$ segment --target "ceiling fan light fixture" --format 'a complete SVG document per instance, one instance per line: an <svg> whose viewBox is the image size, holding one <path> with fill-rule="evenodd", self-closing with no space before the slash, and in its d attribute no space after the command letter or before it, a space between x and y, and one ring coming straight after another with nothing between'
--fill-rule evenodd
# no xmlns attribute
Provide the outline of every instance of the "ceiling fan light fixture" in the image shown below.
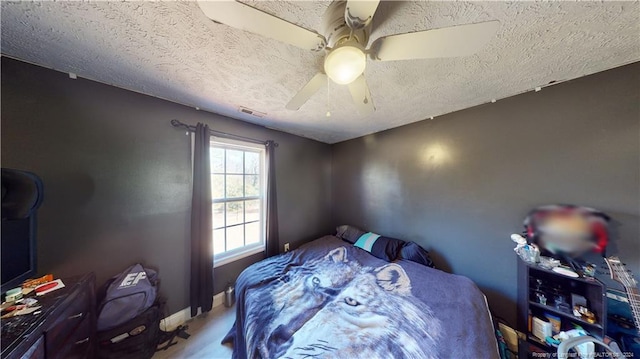
<svg viewBox="0 0 640 359"><path fill-rule="evenodd" d="M335 48L329 52L324 61L324 70L331 80L338 84L345 85L351 83L356 79L364 72L366 65L366 56L363 50L359 47L357 43L349 43Z"/></svg>

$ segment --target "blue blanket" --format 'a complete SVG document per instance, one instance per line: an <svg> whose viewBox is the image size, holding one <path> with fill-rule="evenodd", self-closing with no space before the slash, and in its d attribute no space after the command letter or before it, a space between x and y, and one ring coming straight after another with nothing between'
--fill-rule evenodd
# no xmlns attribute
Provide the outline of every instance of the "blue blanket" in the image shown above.
<svg viewBox="0 0 640 359"><path fill-rule="evenodd" d="M292 252L266 259L247 268L239 277L236 284L237 310L236 322L222 343L233 343L234 358L407 358L426 359L449 358L498 358L497 346L485 298L472 281L465 277L450 274L415 263L403 260L391 263L382 260L333 236L326 236L307 244Z"/></svg>

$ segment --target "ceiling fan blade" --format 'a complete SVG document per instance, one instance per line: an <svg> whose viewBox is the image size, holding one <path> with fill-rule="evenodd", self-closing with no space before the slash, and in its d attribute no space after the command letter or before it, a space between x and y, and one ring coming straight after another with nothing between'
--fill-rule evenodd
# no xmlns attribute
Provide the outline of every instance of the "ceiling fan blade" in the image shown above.
<svg viewBox="0 0 640 359"><path fill-rule="evenodd" d="M348 0L345 9L345 20L348 25L351 29L356 30L363 28L371 23L374 14L379 4L380 0L372 1L366 1Z"/></svg>
<svg viewBox="0 0 640 359"><path fill-rule="evenodd" d="M456 26L417 32L387 36L375 40L371 47L371 56L373 60L384 61L452 57L466 56L476 53L490 41L497 31L500 25L499 21L491 21L480 23Z"/></svg>
<svg viewBox="0 0 640 359"><path fill-rule="evenodd" d="M252 7L236 1L207 1L199 0L198 4L205 15L214 21L236 28L284 42L301 48L316 51L324 49L326 42L325 38L321 35Z"/></svg>
<svg viewBox="0 0 640 359"><path fill-rule="evenodd" d="M359 113L363 115L371 115L375 111L375 107L373 103L369 89L363 74L359 76L356 80L349 84L348 87Z"/></svg>
<svg viewBox="0 0 640 359"><path fill-rule="evenodd" d="M323 73L317 73L287 104L284 108L291 110L298 110L303 104L307 102L309 98L315 94L323 85L327 83L327 75Z"/></svg>

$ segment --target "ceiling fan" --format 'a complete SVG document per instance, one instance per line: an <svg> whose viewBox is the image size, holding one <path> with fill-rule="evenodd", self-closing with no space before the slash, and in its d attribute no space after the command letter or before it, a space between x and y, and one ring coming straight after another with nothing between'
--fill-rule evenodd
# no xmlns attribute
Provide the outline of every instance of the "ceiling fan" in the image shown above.
<svg viewBox="0 0 640 359"><path fill-rule="evenodd" d="M327 77L337 84L347 85L358 110L361 114L367 115L373 113L375 109L364 75L368 55L373 61L387 61L467 56L479 51L495 34L499 26L498 20L387 36L376 39L368 48L372 20L380 1L335 0L331 3L323 17L324 35L304 28L237 1L209 1L199 0L198 4L206 16L216 22L274 39L311 51L326 51L323 70L319 71L285 106L288 110L297 110L327 82Z"/></svg>

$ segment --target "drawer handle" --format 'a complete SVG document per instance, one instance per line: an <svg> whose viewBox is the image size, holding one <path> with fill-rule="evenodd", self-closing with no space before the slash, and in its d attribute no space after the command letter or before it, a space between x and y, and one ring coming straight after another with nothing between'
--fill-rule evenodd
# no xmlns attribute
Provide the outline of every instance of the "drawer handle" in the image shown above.
<svg viewBox="0 0 640 359"><path fill-rule="evenodd" d="M79 345L87 342L91 339L88 337L86 338L75 342L76 345Z"/></svg>
<svg viewBox="0 0 640 359"><path fill-rule="evenodd" d="M82 317L84 313L77 313L79 314L72 315L68 317L69 320L74 319L80 318Z"/></svg>

